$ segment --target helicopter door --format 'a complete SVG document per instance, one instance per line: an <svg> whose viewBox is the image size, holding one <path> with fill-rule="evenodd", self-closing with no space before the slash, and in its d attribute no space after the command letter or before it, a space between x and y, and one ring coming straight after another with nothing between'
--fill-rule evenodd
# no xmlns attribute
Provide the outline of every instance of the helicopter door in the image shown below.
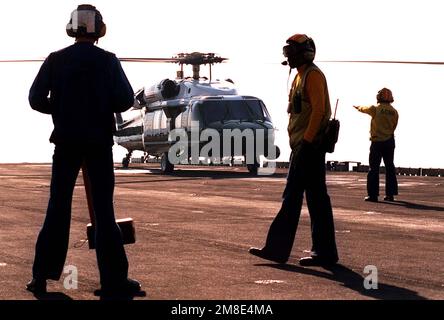
<svg viewBox="0 0 444 320"><path fill-rule="evenodd" d="M145 149L151 154L155 155L164 152L164 151L168 146L164 143L168 141L168 123L167 118L163 110L157 110L152 112L148 112L145 114L144 125L144 143Z"/></svg>

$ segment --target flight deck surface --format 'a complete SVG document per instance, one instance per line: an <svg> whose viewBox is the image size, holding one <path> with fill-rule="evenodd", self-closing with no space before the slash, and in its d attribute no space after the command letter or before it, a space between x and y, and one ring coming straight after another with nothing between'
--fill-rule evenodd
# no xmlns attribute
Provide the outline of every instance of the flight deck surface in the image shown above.
<svg viewBox="0 0 444 320"><path fill-rule="evenodd" d="M276 264L248 254L249 246L263 246L269 225L280 208L281 195L285 185L286 169L278 169L274 176L251 176L245 167L210 167L178 166L172 175L161 175L157 164L132 164L128 170L116 164L115 205L116 218L133 217L136 229L136 243L125 246L130 264L129 275L142 283L147 296L134 299L165 300L225 300L262 299L266 300L419 299L444 299L444 177L398 176L399 194L396 202L386 202L372 203L362 201L366 193L366 174L354 172L327 172L327 184L333 207L340 264L336 269L328 270L318 267L300 267L297 259L307 255L311 247L310 221L305 202L291 257L287 264ZM48 200L51 171L51 164L0 164L0 274L1 280L0 299L17 300L37 299L24 286L30 278L36 237L43 221ZM71 274L63 274L61 280L48 282L48 291L63 297L90 300L98 299L93 293L99 286L95 253L85 242L86 228L89 218L82 178L79 174L73 198L70 242L66 266L74 266L78 273L77 289L64 288L64 279ZM377 289L367 289L370 277L377 275Z"/></svg>

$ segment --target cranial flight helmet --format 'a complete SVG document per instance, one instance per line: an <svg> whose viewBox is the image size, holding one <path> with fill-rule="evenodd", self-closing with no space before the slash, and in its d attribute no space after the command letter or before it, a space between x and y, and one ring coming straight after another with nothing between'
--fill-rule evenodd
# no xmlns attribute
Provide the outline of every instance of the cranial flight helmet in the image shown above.
<svg viewBox="0 0 444 320"><path fill-rule="evenodd" d="M378 103L383 102L391 103L394 101L393 96L391 90L386 88L382 88L382 89L378 91L376 98Z"/></svg>
<svg viewBox="0 0 444 320"><path fill-rule="evenodd" d="M82 4L77 7L77 9L72 12L70 20L66 27L66 31L68 36L72 37L77 38L82 36L91 38L96 39L100 38L104 36L106 32L106 26L104 22L101 14L94 6L87 4Z"/></svg>
<svg viewBox="0 0 444 320"><path fill-rule="evenodd" d="M312 62L314 60L316 49L313 39L304 34L296 34L287 39L287 45L283 47L283 55L287 58L291 68L298 67L303 64Z"/></svg>

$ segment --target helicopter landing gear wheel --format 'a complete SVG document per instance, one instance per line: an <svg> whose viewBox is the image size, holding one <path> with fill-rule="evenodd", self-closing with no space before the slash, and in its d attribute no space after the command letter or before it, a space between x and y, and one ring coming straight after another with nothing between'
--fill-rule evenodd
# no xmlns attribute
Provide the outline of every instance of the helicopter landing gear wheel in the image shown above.
<svg viewBox="0 0 444 320"><path fill-rule="evenodd" d="M168 158L168 152L166 152L162 154L161 159L160 166L161 164L161 173L166 174L172 173L174 170L174 164L171 163Z"/></svg>
<svg viewBox="0 0 444 320"><path fill-rule="evenodd" d="M125 158L122 159L122 164L123 168L128 168L129 166L130 160L132 153L132 151L130 151L126 154Z"/></svg>

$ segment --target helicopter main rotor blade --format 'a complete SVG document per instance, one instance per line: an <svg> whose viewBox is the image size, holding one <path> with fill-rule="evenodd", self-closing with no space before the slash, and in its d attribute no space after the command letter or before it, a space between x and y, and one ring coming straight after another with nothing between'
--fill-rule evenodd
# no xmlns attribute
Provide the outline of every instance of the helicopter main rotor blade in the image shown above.
<svg viewBox="0 0 444 320"><path fill-rule="evenodd" d="M429 65L444 65L444 61L420 61L386 60L320 60L317 62L330 63L368 63L391 64L406 64ZM160 62L179 63L181 62L185 64L190 63L189 61L185 61L184 57L179 57L173 58L160 58L138 57L127 57L119 58L120 61L127 62L146 62L151 63ZM12 59L0 60L0 63L13 63L36 62L43 62L46 58L42 58L38 59ZM221 62L227 58L214 57L218 59L211 62Z"/></svg>
<svg viewBox="0 0 444 320"><path fill-rule="evenodd" d="M194 65L200 65L220 63L229 59L217 56L213 53L208 53L194 52L192 53L179 53L177 56L169 58L143 58L139 57L127 58L120 58L119 57L120 61L129 62L165 62L178 63L181 65L187 64Z"/></svg>
<svg viewBox="0 0 444 320"><path fill-rule="evenodd" d="M125 58L119 58L120 61L127 62L169 62L174 63L179 61L178 59L174 58L147 58L133 57L128 58L124 57Z"/></svg>
<svg viewBox="0 0 444 320"><path fill-rule="evenodd" d="M196 65L201 65L219 63L229 59L217 56L213 53L206 53L195 52L191 53L181 53L174 57L166 58L139 57L123 57L118 59L123 62L156 63L160 63L164 62L169 63L178 63L181 65L187 64ZM0 62L8 63L33 62L39 62L44 61L44 58L40 59L16 59L0 60Z"/></svg>
<svg viewBox="0 0 444 320"><path fill-rule="evenodd" d="M336 63L370 63L389 64L409 64L430 65L444 65L444 62L438 61L406 61L386 60L323 60L317 62L324 62L331 63L329 62Z"/></svg>
<svg viewBox="0 0 444 320"><path fill-rule="evenodd" d="M7 63L9 62L14 63L31 62L42 62L45 60L43 59L18 59L14 60L0 60L0 63Z"/></svg>
<svg viewBox="0 0 444 320"><path fill-rule="evenodd" d="M178 60L179 59L171 58L119 58L120 61L131 62L177 62ZM40 59L16 59L0 60L0 63L12 63L33 62L42 62L46 59L44 58Z"/></svg>

